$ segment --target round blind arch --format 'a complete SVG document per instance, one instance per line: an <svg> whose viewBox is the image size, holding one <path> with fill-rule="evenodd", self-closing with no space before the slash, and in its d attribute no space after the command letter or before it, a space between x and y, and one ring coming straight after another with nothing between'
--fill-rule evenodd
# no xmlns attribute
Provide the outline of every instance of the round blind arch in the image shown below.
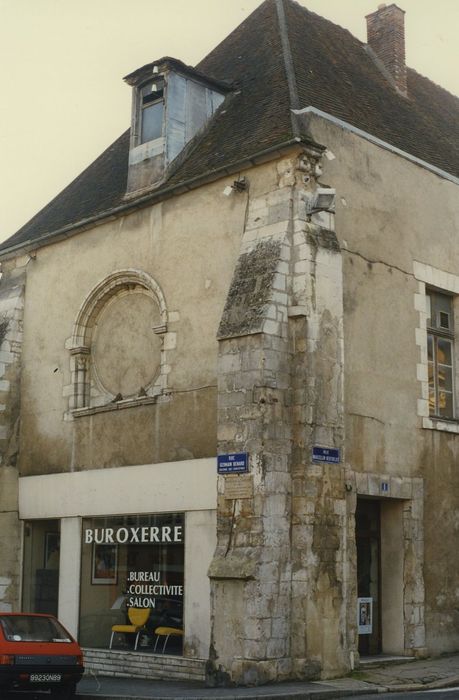
<svg viewBox="0 0 459 700"><path fill-rule="evenodd" d="M166 387L168 366L166 362L163 338L167 331L168 314L164 295L158 283L147 273L134 269L115 270L91 290L79 310L73 329L70 346L73 392L69 402L69 409L100 407L121 400L126 401L134 398L158 396ZM139 332L147 329L154 344L157 371L152 371L151 356L147 352L145 342L139 359L144 358L145 370L142 374L140 361L135 372L136 357L134 352L131 365L126 359L124 371L115 360L110 358L111 346L106 342L104 347L109 348L107 357L101 349L101 327L107 326L107 318L115 316L115 320L111 319L112 327L116 330L116 313L124 312L124 318L131 321L126 309L132 302L138 313L141 299L145 300L140 306L145 310L138 326ZM116 354L116 337L112 351ZM113 372L109 371L112 360ZM113 336L123 337L115 332ZM135 333L131 333L131 338L135 338Z"/></svg>

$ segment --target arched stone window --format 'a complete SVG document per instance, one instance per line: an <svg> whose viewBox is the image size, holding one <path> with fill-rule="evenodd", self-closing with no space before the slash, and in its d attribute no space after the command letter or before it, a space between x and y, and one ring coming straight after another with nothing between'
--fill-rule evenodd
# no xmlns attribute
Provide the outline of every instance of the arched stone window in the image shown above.
<svg viewBox="0 0 459 700"><path fill-rule="evenodd" d="M164 296L158 284L147 274L139 270L127 269L113 272L92 290L80 309L69 345L71 359L72 389L69 393L69 408L74 415L92 409L105 410L152 400L166 390L169 367L166 361L166 348L173 349L175 345L175 335L167 332L168 317Z"/></svg>

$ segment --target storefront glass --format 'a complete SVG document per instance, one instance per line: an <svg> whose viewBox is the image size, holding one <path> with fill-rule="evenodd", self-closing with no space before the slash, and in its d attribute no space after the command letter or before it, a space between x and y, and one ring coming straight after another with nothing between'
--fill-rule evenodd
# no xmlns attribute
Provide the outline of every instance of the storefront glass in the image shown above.
<svg viewBox="0 0 459 700"><path fill-rule="evenodd" d="M169 627L176 631L167 642L166 653L182 654L184 586L184 514L167 514L84 519L83 524L79 642L84 646L95 648L108 648L111 642L114 649L133 650L137 643L137 651L152 653L158 640L158 649L163 650L164 639L154 632L160 627ZM133 619L137 609L146 610L147 621L134 624ZM132 630L117 630L118 626L133 626Z"/></svg>
<svg viewBox="0 0 459 700"><path fill-rule="evenodd" d="M24 523L24 554L22 610L26 612L53 614L57 616L58 606L59 560L60 520L41 520L39 521L29 521Z"/></svg>

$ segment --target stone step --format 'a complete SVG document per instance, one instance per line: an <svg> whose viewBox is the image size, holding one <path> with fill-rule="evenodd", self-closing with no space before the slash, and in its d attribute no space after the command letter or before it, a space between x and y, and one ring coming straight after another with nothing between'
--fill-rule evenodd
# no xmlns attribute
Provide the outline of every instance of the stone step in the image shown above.
<svg viewBox="0 0 459 700"><path fill-rule="evenodd" d="M361 656L360 661L359 668L376 668L381 666L394 665L415 661L415 657L411 656L394 655L384 654L378 654L380 655L368 656Z"/></svg>
<svg viewBox="0 0 459 700"><path fill-rule="evenodd" d="M182 668L186 667L193 668L205 666L205 660L188 658L184 657L159 654L136 652L125 652L84 648L85 660L100 660L113 659L117 662L123 662L123 660L130 660L135 663L137 661L143 663L147 660L152 663L159 662L159 663L166 662L168 666L176 666Z"/></svg>
<svg viewBox="0 0 459 700"><path fill-rule="evenodd" d="M158 654L135 652L126 652L110 650L92 649L84 648L85 669L88 675L99 675L117 677L131 677L149 679L190 680L204 681L205 677L205 671L206 659L192 659L164 654Z"/></svg>

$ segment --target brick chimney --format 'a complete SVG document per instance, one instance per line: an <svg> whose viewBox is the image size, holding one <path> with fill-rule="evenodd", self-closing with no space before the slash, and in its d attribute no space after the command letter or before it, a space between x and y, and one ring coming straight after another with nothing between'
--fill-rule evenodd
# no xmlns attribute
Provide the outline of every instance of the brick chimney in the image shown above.
<svg viewBox="0 0 459 700"><path fill-rule="evenodd" d="M407 95L407 83L405 59L405 52L404 11L394 4L381 4L376 11L366 16L367 24L367 40L368 44L387 70L394 81L397 88L402 94Z"/></svg>

